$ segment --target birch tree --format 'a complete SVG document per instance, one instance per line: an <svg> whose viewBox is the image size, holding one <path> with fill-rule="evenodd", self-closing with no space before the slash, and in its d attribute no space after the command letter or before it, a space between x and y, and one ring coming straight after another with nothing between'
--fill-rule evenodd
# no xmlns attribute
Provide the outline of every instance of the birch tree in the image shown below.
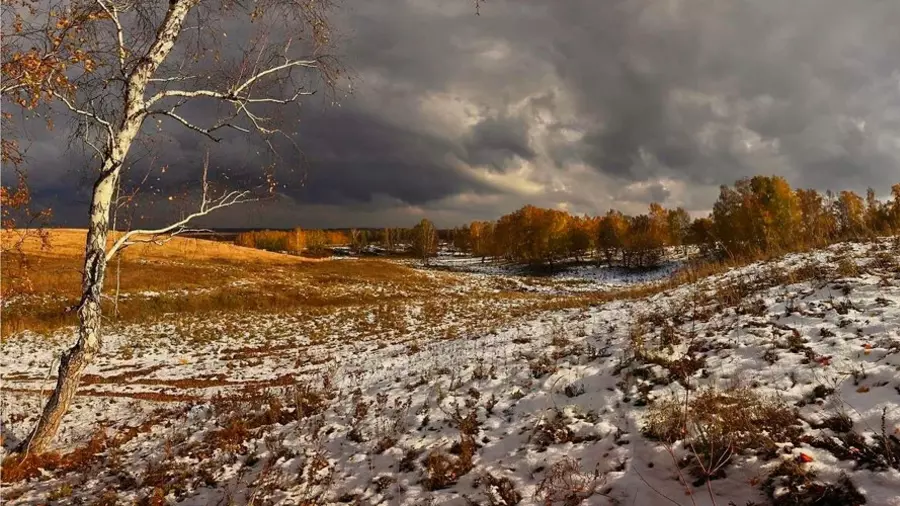
<svg viewBox="0 0 900 506"><path fill-rule="evenodd" d="M205 138L213 145L232 135L255 135L274 152L281 141L292 136L276 124L278 109L294 105L315 91L314 86L333 86L337 74L327 52L331 44L328 19L330 0L170 0L166 2L145 2L129 0L71 0L50 5L38 1L24 11L4 1L4 34L9 22L16 22L17 39L4 41L6 45L19 44L38 66L47 54L56 62L77 62L64 70L36 76L51 100L71 117L75 134L92 155L91 191L80 300L73 309L78 315L77 341L60 359L56 386L30 436L23 442L22 451L43 451L52 441L73 398L82 375L101 348L101 295L107 263L122 249L139 241L158 241L186 229L192 221L217 210L259 198L274 186L272 174L261 174L258 187L214 183L208 165L197 159L197 186L194 209L162 227L132 230L114 238L109 237L110 214L117 185L129 178L134 146L151 135L151 118ZM65 87L39 80L65 78ZM236 56L219 50L224 46L236 49Z"/></svg>
<svg viewBox="0 0 900 506"><path fill-rule="evenodd" d="M413 252L422 259L423 265L428 266L430 258L436 254L437 250L437 232L434 224L430 221L423 218L413 229Z"/></svg>

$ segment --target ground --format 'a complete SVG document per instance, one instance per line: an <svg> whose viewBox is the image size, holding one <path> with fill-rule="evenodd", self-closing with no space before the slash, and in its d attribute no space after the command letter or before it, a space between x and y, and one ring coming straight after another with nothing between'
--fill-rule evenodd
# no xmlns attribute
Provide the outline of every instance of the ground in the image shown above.
<svg viewBox="0 0 900 506"><path fill-rule="evenodd" d="M224 258L205 258L206 280L188 274L199 263L174 256L130 261L133 280L120 304L131 304L135 315L108 322L102 356L90 368L58 440L59 455L35 456L31 462L5 461L3 498L11 504L326 504L737 504L900 504L900 251L889 239L861 244L844 244L726 270L698 272L679 260L654 273L628 274L601 267L584 267L552 276L530 277L504 266L483 267L479 259L441 258L427 269L388 260L297 262L276 256L244 263ZM73 330L63 321L38 332L8 326L1 347L4 452L27 433L53 380L55 358L73 340ZM153 279L141 270L169 269L171 280L192 279L192 287L144 287ZM22 308L38 307L25 297L4 307L4 318ZM44 306L65 303L68 293L43 296Z"/></svg>

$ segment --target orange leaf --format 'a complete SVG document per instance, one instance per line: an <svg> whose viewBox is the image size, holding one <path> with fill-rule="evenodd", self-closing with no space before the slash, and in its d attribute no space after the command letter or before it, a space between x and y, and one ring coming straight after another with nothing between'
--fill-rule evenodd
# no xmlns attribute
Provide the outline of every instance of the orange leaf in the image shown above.
<svg viewBox="0 0 900 506"><path fill-rule="evenodd" d="M798 457L798 460L802 463L808 463L814 461L813 457L809 455L804 453L800 453Z"/></svg>

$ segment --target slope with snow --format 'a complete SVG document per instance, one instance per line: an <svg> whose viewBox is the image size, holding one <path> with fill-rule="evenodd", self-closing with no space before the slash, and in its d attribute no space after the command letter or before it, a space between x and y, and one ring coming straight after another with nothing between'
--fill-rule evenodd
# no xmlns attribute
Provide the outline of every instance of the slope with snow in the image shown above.
<svg viewBox="0 0 900 506"><path fill-rule="evenodd" d="M866 244L847 244L744 267L640 299L533 312L492 325L476 324L501 306L487 305L460 313L408 308L403 334L378 330L379 313L363 315L376 329L363 336L338 315L238 318L212 325L204 338L179 339L184 327L130 328L106 339L104 358L89 371L88 392L65 422L64 443L82 445L101 419L109 429L107 439L96 437L89 458L47 467L29 479L7 485L4 496L11 504L75 503L220 504L514 504L681 504L900 504L900 263L890 241ZM667 403L689 405L705 393L745 395L787 408L793 430L758 434L765 447L738 450L736 444L706 452L697 445L712 440L714 424L686 415L683 434L661 442L646 430L653 410ZM33 417L54 349L36 339L2 343L5 387L3 410L4 432L19 437ZM472 278L455 289L465 291L484 286L483 274L455 274ZM702 467L717 468L712 480L697 477ZM710 467L691 455L721 456Z"/></svg>

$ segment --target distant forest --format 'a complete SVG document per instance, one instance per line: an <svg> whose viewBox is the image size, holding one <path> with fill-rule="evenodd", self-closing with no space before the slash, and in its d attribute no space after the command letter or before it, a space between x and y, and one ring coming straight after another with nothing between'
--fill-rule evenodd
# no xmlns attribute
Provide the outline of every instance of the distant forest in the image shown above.
<svg viewBox="0 0 900 506"><path fill-rule="evenodd" d="M234 241L238 245L299 254L324 255L338 245L357 251L375 251L383 253L410 253L425 259L435 254L439 243L451 245L454 250L487 259L537 266L553 266L563 261L594 259L631 268L653 267L662 261L666 247L698 247L704 254L737 259L823 246L839 241L900 234L900 183L891 186L891 199L881 202L871 188L864 197L850 191L820 193L812 189L792 189L784 178L776 176L757 176L737 181L733 186L723 185L709 217L692 219L683 208L667 209L656 203L650 204L647 214L630 216L614 209L601 216L583 216L528 205L495 221L476 221L454 229L438 230L425 218L413 228L329 230L270 230L239 233Z"/></svg>

